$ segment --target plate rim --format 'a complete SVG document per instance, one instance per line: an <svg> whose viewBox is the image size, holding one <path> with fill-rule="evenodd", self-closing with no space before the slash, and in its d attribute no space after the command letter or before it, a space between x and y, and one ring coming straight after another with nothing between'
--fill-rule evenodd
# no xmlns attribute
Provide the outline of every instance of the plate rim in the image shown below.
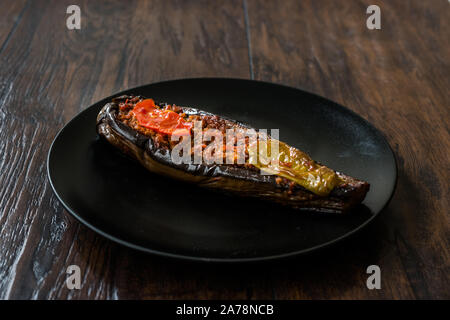
<svg viewBox="0 0 450 320"><path fill-rule="evenodd" d="M71 118L57 133L52 141L48 151L46 165L47 177L53 192L58 200L69 214L81 223L93 231L110 240L126 247L143 252L169 258L200 262L233 263L239 263L269 261L288 258L305 254L326 248L352 236L364 228L377 217L380 213L384 211L391 201L395 192L398 181L398 165L395 153L386 138L385 134L374 125L354 111L332 100L314 93L298 88L278 83L244 78L222 77L195 77L191 78L177 78L161 81L154 82L126 89L94 102ZM52 180L50 170L50 159L55 143L67 127L76 119L84 113L101 103L109 100L115 97L153 85L157 84L182 81L191 81L194 80L201 80L238 81L254 83L260 83L265 85L276 86L298 91L324 101L333 103L334 107L338 107L355 116L367 126L374 130L388 147L393 159L395 173L393 186L388 199L380 210L372 215L369 219L365 220L362 224L348 232L336 238L309 248L290 252L272 255L247 258L212 258L200 256L186 255L151 249L147 247L135 244L131 242L110 234L98 228L84 219L65 203L57 191Z"/></svg>

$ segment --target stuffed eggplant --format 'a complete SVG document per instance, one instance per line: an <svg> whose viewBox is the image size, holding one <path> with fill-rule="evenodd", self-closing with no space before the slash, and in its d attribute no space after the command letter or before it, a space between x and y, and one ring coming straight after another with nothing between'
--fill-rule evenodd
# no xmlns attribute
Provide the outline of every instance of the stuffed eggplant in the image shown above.
<svg viewBox="0 0 450 320"><path fill-rule="evenodd" d="M206 141L196 141L196 125L204 132L211 129L228 138L228 133L255 130L243 123L193 108L160 103L138 96L122 96L112 100L103 107L97 117L97 133L112 145L139 162L150 171L176 179L190 182L199 186L222 191L245 197L254 197L279 203L297 209L331 213L345 213L363 201L369 189L368 183L335 171L313 160L306 154L301 151L266 135L266 142L277 142L276 158L269 155L264 161L258 159L263 146L259 140L252 140L246 135L241 141L237 138L221 141L220 135L216 135ZM174 154L184 159L189 161L174 161ZM210 155L199 159L193 162L197 155ZM265 149L270 148L270 144L264 144ZM218 148L223 148L224 152L218 152Z"/></svg>

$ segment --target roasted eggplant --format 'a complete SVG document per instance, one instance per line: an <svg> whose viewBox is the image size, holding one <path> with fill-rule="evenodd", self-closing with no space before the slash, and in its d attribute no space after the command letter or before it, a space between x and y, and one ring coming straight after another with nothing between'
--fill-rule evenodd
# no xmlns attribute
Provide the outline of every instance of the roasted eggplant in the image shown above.
<svg viewBox="0 0 450 320"><path fill-rule="evenodd" d="M251 129L251 127L243 123L193 108L183 107L162 103L156 103L151 99L138 96L122 96L112 100L103 107L97 117L97 133L112 145L139 162L150 171L176 179L190 182L202 187L219 190L240 196L253 197L276 202L297 209L331 213L342 213L348 211L363 201L369 189L368 183L334 171L314 161L306 154L279 141L279 148L282 155L277 157L279 161L264 164L258 161L252 161L253 155L247 137L244 147L244 161L240 163L233 162L213 163L203 158L199 164L173 161L172 152L181 140L171 139L174 135L181 137L192 136L195 121L201 121L201 129L213 129L225 133L229 129L238 130ZM193 143L188 159L194 156L196 147ZM209 147L207 143L200 146L203 150ZM236 161L236 154L232 153L232 158ZM236 142L232 146L236 149Z"/></svg>

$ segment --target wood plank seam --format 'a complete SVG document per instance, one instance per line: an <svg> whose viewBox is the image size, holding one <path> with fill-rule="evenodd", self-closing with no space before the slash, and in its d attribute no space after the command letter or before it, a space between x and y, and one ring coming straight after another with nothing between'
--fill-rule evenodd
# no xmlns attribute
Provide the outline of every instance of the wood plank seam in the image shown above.
<svg viewBox="0 0 450 320"><path fill-rule="evenodd" d="M248 13L247 2L246 0L243 0L243 4L244 18L246 35L248 50L249 67L250 77L253 81L254 79L253 65L252 56L251 41L251 37L249 19Z"/></svg>
<svg viewBox="0 0 450 320"><path fill-rule="evenodd" d="M0 55L6 47L9 42L10 39L16 30L17 27L22 19L24 13L27 9L29 6L30 0L28 0L19 14L13 26L7 36L5 40L0 48Z"/></svg>

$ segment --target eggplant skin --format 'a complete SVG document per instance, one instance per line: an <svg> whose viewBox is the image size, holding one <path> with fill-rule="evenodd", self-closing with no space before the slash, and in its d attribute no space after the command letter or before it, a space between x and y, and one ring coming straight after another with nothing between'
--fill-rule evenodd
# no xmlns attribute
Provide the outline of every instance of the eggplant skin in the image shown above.
<svg viewBox="0 0 450 320"><path fill-rule="evenodd" d="M261 175L258 170L251 170L245 167L221 164L174 164L171 160L169 149L157 148L152 137L141 133L121 122L117 117L119 110L119 103L135 97L127 96L121 96L106 104L98 114L96 128L99 136L128 156L136 160L147 169L154 173L189 182L205 188L214 189L244 197L253 197L274 202L297 209L326 213L345 213L363 201L369 189L368 183L337 172L343 182L332 190L330 194L325 197L317 195L296 184L292 187L276 183L276 175ZM180 107L189 114L208 115L212 114L197 109ZM244 124L230 119L223 118L241 127L249 127Z"/></svg>

